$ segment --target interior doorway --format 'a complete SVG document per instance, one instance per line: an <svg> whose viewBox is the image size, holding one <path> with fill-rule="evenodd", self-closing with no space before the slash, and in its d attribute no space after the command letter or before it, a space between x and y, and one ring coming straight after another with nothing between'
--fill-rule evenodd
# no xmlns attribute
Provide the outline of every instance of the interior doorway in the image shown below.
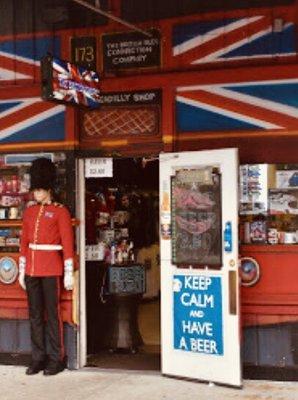
<svg viewBox="0 0 298 400"><path fill-rule="evenodd" d="M85 266L84 275L85 286L86 360L85 365L103 368L142 370L160 370L160 268L159 245L159 159L119 158L113 160L113 177L84 178L85 250ZM120 294L113 289L112 275L124 280L122 288L125 292ZM136 291L136 283L131 281L138 280L143 273L145 285L142 290Z"/></svg>

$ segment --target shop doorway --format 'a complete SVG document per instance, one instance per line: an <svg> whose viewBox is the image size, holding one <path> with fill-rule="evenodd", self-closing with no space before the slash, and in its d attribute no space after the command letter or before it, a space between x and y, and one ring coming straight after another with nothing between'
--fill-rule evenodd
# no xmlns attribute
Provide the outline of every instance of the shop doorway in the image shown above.
<svg viewBox="0 0 298 400"><path fill-rule="evenodd" d="M144 162L140 159L113 159L113 174L108 162L101 159L94 159L87 169L85 180L84 164L80 163L79 175L84 187L79 213L84 229L80 241L81 272L80 287L80 336L80 366L91 365L103 368L140 369L160 369L159 358L159 288L148 292L152 282L161 283L162 374L215 382L241 387L239 282L238 277L238 220L237 193L238 159L237 148L219 150L161 154L158 161ZM159 278L159 267L157 254L152 255L152 250L146 254L147 248L156 245L158 253L159 228L159 195L160 199L160 242L161 278L151 282L147 272L154 271ZM146 301L146 293L151 301L156 301L156 308L142 313L142 307ZM103 177L89 178L95 172ZM87 211L94 215L90 220ZM147 276L147 288L144 283Z"/></svg>
<svg viewBox="0 0 298 400"><path fill-rule="evenodd" d="M81 243L81 248L84 252L84 270L81 274L81 292L81 330L80 340L85 342L85 346L81 344L81 364L107 369L160 370L160 273L159 250L159 164L158 159L124 158L113 158L112 163L112 177L86 177L86 168L84 173L84 200L81 205L85 222L84 243Z"/></svg>

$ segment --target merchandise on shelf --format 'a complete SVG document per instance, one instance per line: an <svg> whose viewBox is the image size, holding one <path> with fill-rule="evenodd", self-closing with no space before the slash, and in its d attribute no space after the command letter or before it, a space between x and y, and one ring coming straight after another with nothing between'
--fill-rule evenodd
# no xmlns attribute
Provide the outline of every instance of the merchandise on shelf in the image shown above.
<svg viewBox="0 0 298 400"><path fill-rule="evenodd" d="M253 243L266 243L267 237L267 225L266 221L254 221L250 223L250 242Z"/></svg>
<svg viewBox="0 0 298 400"><path fill-rule="evenodd" d="M244 165L240 166L240 214L245 215L263 213L267 211L268 203L268 164L253 164L251 165Z"/></svg>
<svg viewBox="0 0 298 400"><path fill-rule="evenodd" d="M298 214L298 189L269 189L269 210L270 214Z"/></svg>
<svg viewBox="0 0 298 400"><path fill-rule="evenodd" d="M240 167L240 218L239 235L241 243L258 243L262 244L267 243L272 245L279 244L298 244L298 165L267 164L261 165L254 164L250 166L246 165ZM266 198L266 206L263 206Z"/></svg>
<svg viewBox="0 0 298 400"><path fill-rule="evenodd" d="M276 171L276 188L282 188L280 189L287 188L298 188L298 170L280 170Z"/></svg>

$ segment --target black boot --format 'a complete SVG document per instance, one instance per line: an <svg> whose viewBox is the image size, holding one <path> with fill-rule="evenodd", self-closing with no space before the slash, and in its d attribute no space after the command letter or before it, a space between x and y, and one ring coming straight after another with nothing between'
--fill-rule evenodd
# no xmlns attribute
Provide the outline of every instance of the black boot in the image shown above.
<svg viewBox="0 0 298 400"><path fill-rule="evenodd" d="M26 374L29 375L33 375L38 373L42 370L44 370L45 366L45 362L43 361L32 361L28 368L26 370Z"/></svg>
<svg viewBox="0 0 298 400"><path fill-rule="evenodd" d="M51 375L55 375L63 371L64 370L64 366L61 362L49 361L49 362L45 368L44 371L44 375L50 376Z"/></svg>

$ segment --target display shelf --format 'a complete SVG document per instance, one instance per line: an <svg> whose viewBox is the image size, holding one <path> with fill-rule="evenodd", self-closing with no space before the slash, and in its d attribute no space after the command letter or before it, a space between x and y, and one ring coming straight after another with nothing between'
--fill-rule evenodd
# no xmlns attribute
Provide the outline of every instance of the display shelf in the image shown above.
<svg viewBox="0 0 298 400"><path fill-rule="evenodd" d="M22 219L14 220L10 219L12 220L7 219L9 220L0 220L0 228L3 227L21 227L22 225ZM78 219L72 218L72 224L73 226L77 226L81 223L80 222Z"/></svg>
<svg viewBox="0 0 298 400"><path fill-rule="evenodd" d="M0 256L1 258L4 257L13 257L19 252L0 252Z"/></svg>
<svg viewBox="0 0 298 400"><path fill-rule="evenodd" d="M12 219L8 220L0 220L0 227L21 227L22 225L22 221L21 219L15 220Z"/></svg>
<svg viewBox="0 0 298 400"><path fill-rule="evenodd" d="M15 197L13 196L19 197L24 196L28 196L29 193L27 192L16 192L4 191L6 192L2 192L1 191L0 196L11 196Z"/></svg>
<svg viewBox="0 0 298 400"><path fill-rule="evenodd" d="M298 253L298 245L292 244L277 244L273 245L267 244L241 244L240 247L240 255L243 252L247 253L248 252L269 253Z"/></svg>

